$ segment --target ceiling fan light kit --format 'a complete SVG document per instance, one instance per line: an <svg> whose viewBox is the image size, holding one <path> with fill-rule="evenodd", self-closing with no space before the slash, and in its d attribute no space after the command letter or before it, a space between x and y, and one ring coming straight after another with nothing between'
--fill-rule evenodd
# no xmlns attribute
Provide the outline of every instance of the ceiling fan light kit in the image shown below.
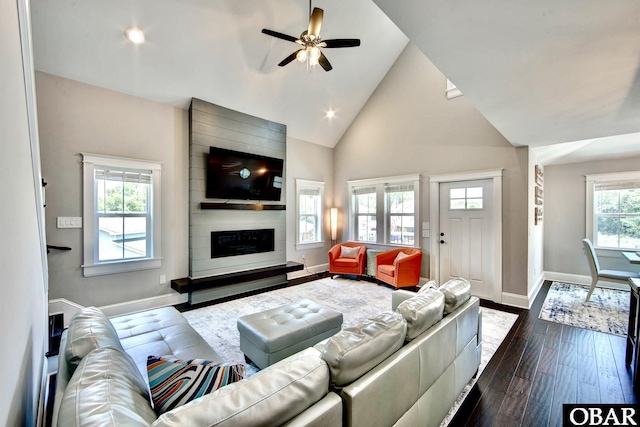
<svg viewBox="0 0 640 427"><path fill-rule="evenodd" d="M325 55L321 52L320 48L334 48L355 47L360 45L360 39L336 39L322 40L320 36L320 31L323 19L323 10L319 8L313 8L309 21L308 29L302 32L299 38L263 28L262 33L281 39L299 44L303 47L294 52L277 65L284 66L296 59L301 62L306 62L308 70L310 70L319 64L325 71L330 71L332 67Z"/></svg>

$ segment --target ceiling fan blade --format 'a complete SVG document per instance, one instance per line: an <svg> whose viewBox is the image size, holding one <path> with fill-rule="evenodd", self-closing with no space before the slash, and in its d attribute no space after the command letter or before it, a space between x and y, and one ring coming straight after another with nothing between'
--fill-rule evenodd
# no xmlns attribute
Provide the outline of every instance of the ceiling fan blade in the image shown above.
<svg viewBox="0 0 640 427"><path fill-rule="evenodd" d="M331 39L329 40L323 40L324 46L322 47L331 48L338 48L353 47L360 46L360 39Z"/></svg>
<svg viewBox="0 0 640 427"><path fill-rule="evenodd" d="M281 67L286 65L293 61L298 53L299 52L303 50L304 49L299 49L287 57L278 64L278 66L282 66Z"/></svg>
<svg viewBox="0 0 640 427"><path fill-rule="evenodd" d="M293 42L297 42L298 39L292 36L266 29L262 29L262 33L278 38L289 41Z"/></svg>
<svg viewBox="0 0 640 427"><path fill-rule="evenodd" d="M319 37L320 31L322 25L323 17L323 9L318 8L314 8L309 20L308 35L314 40Z"/></svg>
<svg viewBox="0 0 640 427"><path fill-rule="evenodd" d="M328 72L328 71L332 70L332 67L325 55L321 52L319 57L318 60L319 65L326 71Z"/></svg>

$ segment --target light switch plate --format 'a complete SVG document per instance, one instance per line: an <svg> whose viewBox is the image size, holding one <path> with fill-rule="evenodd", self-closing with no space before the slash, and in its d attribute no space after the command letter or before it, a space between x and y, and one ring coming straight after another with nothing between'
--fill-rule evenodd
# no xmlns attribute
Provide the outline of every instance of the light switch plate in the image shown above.
<svg viewBox="0 0 640 427"><path fill-rule="evenodd" d="M57 228L82 228L82 217L57 217Z"/></svg>
<svg viewBox="0 0 640 427"><path fill-rule="evenodd" d="M422 237L425 238L429 238L430 236L430 230L428 229L424 229L422 232Z"/></svg>

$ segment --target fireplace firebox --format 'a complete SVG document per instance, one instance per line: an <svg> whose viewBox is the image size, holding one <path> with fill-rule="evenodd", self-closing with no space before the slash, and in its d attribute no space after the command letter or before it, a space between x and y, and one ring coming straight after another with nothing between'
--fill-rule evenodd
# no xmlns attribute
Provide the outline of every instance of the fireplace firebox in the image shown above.
<svg viewBox="0 0 640 427"><path fill-rule="evenodd" d="M255 229L253 230L245 230L217 231L211 232L211 258L215 258L267 252L274 251L274 229Z"/></svg>

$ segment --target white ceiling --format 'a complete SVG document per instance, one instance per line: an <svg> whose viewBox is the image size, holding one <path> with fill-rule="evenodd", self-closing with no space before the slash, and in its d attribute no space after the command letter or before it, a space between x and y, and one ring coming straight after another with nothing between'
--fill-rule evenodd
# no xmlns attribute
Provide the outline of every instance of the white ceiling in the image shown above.
<svg viewBox="0 0 640 427"><path fill-rule="evenodd" d="M361 47L323 50L335 69L328 73L319 68L309 74L297 60L282 69L276 65L297 48L296 44L261 34L262 27L297 37L308 25L308 2L300 0L191 0L187 3L169 0L55 0L31 0L34 58L38 70L168 104L186 108L191 96L287 125L289 136L333 148L408 42L403 31L513 145L531 145L543 164L640 154L640 3L635 0L604 1L600 0L494 0L470 1L430 0L315 0L312 5L325 9L322 38L361 38ZM137 47L124 40L123 31L133 24L144 30L147 42ZM335 119L326 119L323 114L330 109L337 110ZM388 14L398 27L377 6Z"/></svg>
<svg viewBox="0 0 640 427"><path fill-rule="evenodd" d="M565 161L577 161L567 151L581 155L581 160L598 156L619 156L630 153L640 154L640 140L636 133L640 131L640 2L633 0L604 1L600 0L484 0L480 1L418 0L373 0L462 92L489 121L514 145L528 145L534 147L578 141L559 148ZM557 159L552 148L545 150L545 157ZM619 140L611 136L633 134ZM614 148L608 152L599 148L607 146Z"/></svg>
<svg viewBox="0 0 640 427"><path fill-rule="evenodd" d="M297 37L308 27L309 2L305 0L135 0L31 0L34 59L37 70L167 104L187 108L191 98L195 97L232 109L287 125L288 136L331 147L336 144L406 45L408 39L371 0L315 0L312 5L325 10L321 35L323 39L344 38L361 38L361 47L323 50L334 69L328 73L318 67L309 74L304 64L295 61L284 67L276 66L280 61L299 48L297 44L262 34L261 29L266 28ZM124 38L125 29L133 24L145 32L145 43L137 47ZM335 117L330 120L325 117L325 111L335 109Z"/></svg>

